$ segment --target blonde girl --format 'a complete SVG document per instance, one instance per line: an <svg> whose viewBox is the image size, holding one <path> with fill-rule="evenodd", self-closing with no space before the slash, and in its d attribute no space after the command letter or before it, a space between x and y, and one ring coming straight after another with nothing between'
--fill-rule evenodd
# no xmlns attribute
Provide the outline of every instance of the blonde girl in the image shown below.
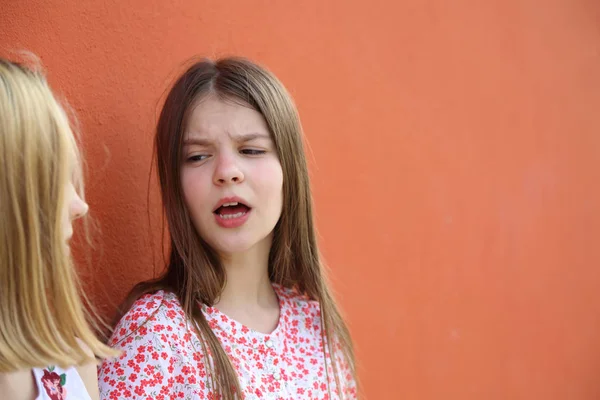
<svg viewBox="0 0 600 400"><path fill-rule="evenodd" d="M68 241L73 233L71 221L84 215L89 208L82 197L79 153L66 113L59 104L41 73L11 61L0 59L0 326L0 397L13 400L50 399L54 400L98 398L95 356L101 357L116 354L98 340L88 324L88 318L80 297L79 286L70 255Z"/></svg>

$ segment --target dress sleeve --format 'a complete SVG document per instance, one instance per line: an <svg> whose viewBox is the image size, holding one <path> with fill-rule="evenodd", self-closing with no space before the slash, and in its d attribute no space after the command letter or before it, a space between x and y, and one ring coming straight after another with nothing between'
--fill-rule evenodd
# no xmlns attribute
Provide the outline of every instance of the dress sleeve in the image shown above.
<svg viewBox="0 0 600 400"><path fill-rule="evenodd" d="M200 399L205 398L202 388L205 382L198 382L198 369L203 369L203 365L188 347L190 342L190 333L185 331L185 318L182 311L167 301L160 295L147 295L137 301L127 314L118 323L109 344L123 352L119 357L105 360L99 368L100 400L127 399L141 400L152 399L190 398Z"/></svg>
<svg viewBox="0 0 600 400"><path fill-rule="evenodd" d="M349 363L342 350L340 343L335 339L334 353L335 352L336 367L338 367L341 391L344 395L340 398L351 400L358 399L357 384L355 380ZM337 389L336 392L340 392Z"/></svg>
<svg viewBox="0 0 600 400"><path fill-rule="evenodd" d="M334 372L331 361L331 355L325 339L325 354L328 359L327 366L329 385L335 395L334 398L338 398L346 400L354 400L358 398L358 390L356 381L350 363L343 350L342 344L337 334L328 335L333 338L333 343L332 350L334 354L339 384L339 387L336 381ZM321 313L319 304L314 301L309 301L303 311L307 319L306 326L312 325L314 330L313 334L318 338L322 337Z"/></svg>

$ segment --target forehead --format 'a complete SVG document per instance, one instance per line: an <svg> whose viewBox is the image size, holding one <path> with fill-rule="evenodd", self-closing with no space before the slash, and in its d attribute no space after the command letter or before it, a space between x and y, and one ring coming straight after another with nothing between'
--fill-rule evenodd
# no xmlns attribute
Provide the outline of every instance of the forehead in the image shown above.
<svg viewBox="0 0 600 400"><path fill-rule="evenodd" d="M223 134L236 135L240 135L250 133L269 133L266 121L262 115L248 105L241 104L231 100L221 99L214 96L210 96L199 101L192 106L188 119L186 129L186 136L195 136L210 137L219 136Z"/></svg>

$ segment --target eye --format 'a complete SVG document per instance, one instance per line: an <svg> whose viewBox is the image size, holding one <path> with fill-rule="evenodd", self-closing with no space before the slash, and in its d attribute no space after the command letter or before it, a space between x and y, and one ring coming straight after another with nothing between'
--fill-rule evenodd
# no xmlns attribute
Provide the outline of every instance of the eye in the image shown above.
<svg viewBox="0 0 600 400"><path fill-rule="evenodd" d="M244 149L239 152L246 155L261 155L266 153L266 151L265 150L251 149Z"/></svg>
<svg viewBox="0 0 600 400"><path fill-rule="evenodd" d="M187 158L186 161L191 163L203 161L210 156L206 155L207 154L195 154L197 155L193 155Z"/></svg>

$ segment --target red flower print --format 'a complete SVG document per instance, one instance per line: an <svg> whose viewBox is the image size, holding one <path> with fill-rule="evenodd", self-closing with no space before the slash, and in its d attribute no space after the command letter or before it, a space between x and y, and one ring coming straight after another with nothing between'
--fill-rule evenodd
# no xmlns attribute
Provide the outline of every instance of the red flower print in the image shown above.
<svg viewBox="0 0 600 400"><path fill-rule="evenodd" d="M67 392L66 388L64 386L66 383L66 376L64 373L59 375L54 371L54 367L50 367L44 370L44 374L41 379L44 388L47 394L51 400L66 400Z"/></svg>
<svg viewBox="0 0 600 400"><path fill-rule="evenodd" d="M344 361L339 342L332 343L340 374L341 388L337 388L330 368L329 352L324 352L318 302L310 300L295 290L273 285L280 300L280 318L276 331L267 335L255 331L225 315L215 308L199 304L200 309L229 358L240 380L243 398L263 398L269 394L274 394L278 400L337 400L342 399L353 400L357 399L356 386L348 365ZM115 329L111 342L124 352L119 360L107 359L99 371L100 398L106 400L130 398L134 400L157 399L219 399L210 383L209 369L213 362L211 352L205 357L201 350L202 342L186 317L177 298L173 293L159 291L154 294L141 297L121 320Z"/></svg>

